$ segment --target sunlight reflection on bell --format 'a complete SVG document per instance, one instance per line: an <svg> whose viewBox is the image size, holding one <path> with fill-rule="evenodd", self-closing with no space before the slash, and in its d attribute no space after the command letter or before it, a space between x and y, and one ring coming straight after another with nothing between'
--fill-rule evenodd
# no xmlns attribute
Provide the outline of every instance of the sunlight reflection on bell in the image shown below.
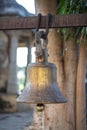
<svg viewBox="0 0 87 130"><path fill-rule="evenodd" d="M67 101L62 94L59 89L57 82L57 71L56 66L52 63L32 63L28 65L27 72L27 84L25 88L24 89L24 90L17 100L18 102L22 102L34 104L43 103L43 104L56 103L65 103Z"/></svg>

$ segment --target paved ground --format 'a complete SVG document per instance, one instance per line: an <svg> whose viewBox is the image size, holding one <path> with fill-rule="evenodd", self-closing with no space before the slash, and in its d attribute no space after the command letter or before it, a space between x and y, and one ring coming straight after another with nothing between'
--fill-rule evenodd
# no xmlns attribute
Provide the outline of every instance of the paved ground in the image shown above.
<svg viewBox="0 0 87 130"><path fill-rule="evenodd" d="M20 112L16 113L11 114L13 113L7 114L0 114L0 130L24 130L25 128L26 127L31 124L32 120L32 111L28 111L30 112L21 112L19 113Z"/></svg>

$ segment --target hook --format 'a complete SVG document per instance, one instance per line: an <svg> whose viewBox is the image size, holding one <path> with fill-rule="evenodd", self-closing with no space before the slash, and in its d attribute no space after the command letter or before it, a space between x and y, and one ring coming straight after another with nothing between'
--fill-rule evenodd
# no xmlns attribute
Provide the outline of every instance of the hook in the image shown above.
<svg viewBox="0 0 87 130"><path fill-rule="evenodd" d="M46 35L48 35L49 31L50 24L51 16L52 16L49 12L46 18Z"/></svg>
<svg viewBox="0 0 87 130"><path fill-rule="evenodd" d="M41 38L46 39L47 39L47 36L49 32L50 23L51 17L53 15L49 14L46 16L46 32L42 31L41 32Z"/></svg>
<svg viewBox="0 0 87 130"><path fill-rule="evenodd" d="M46 30L45 35L48 35L49 31L50 21L52 15L49 13L48 14L46 17ZM41 20L41 18L42 14L40 12L38 15L38 20L37 24L36 31L38 31L40 26Z"/></svg>
<svg viewBox="0 0 87 130"><path fill-rule="evenodd" d="M41 21L41 16L42 16L40 12L38 15L38 19L37 23L36 32L40 29L39 28Z"/></svg>

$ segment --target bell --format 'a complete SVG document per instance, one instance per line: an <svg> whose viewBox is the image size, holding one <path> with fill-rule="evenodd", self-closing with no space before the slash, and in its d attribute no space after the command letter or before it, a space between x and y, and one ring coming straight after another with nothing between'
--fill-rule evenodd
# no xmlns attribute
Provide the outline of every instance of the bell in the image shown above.
<svg viewBox="0 0 87 130"><path fill-rule="evenodd" d="M59 89L57 82L57 71L56 66L52 63L46 62L42 62L40 63L32 63L28 65L27 72L27 82L26 86L23 91L21 95L18 97L17 101L20 102L36 104L41 104L39 103L46 104L52 103L50 104L57 103L63 103L67 102L67 101L62 94Z"/></svg>

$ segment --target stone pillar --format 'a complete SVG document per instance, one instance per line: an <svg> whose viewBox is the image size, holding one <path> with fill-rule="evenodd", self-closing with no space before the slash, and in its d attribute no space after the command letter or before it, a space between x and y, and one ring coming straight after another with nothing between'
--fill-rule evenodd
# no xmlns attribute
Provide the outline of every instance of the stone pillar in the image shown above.
<svg viewBox="0 0 87 130"><path fill-rule="evenodd" d="M27 48L28 48L28 53L27 60L27 64L31 63L31 46L29 44Z"/></svg>
<svg viewBox="0 0 87 130"><path fill-rule="evenodd" d="M35 38L35 35L33 31L32 32L28 32L29 37L28 46L28 55L27 62L28 64L32 62L32 51L31 50L33 46L34 48L34 44L35 40L34 42Z"/></svg>
<svg viewBox="0 0 87 130"><path fill-rule="evenodd" d="M15 33L14 30L11 34L10 32L10 60L9 67L8 82L7 93L12 94L18 94L18 90L17 77L17 72L16 57L17 53L16 50L17 52L18 42L18 37Z"/></svg>
<svg viewBox="0 0 87 130"><path fill-rule="evenodd" d="M0 31L0 92L6 93L7 86L7 82L8 78L7 80L8 76L8 54L7 50L8 44L8 38L4 32L2 31Z"/></svg>

